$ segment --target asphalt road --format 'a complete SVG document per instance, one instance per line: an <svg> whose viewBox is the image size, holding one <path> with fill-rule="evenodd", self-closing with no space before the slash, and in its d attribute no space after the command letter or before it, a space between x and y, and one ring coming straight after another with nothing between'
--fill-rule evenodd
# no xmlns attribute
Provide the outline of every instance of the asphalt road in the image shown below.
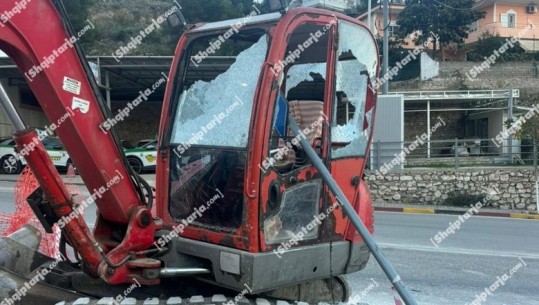
<svg viewBox="0 0 539 305"><path fill-rule="evenodd" d="M459 216L441 215L428 215L376 212L375 236L385 254L390 259L419 304L440 305L474 304L539 305L539 221L504 218L472 217L463 224L460 229L446 238L436 248L430 241L438 231L444 230ZM353 296L363 296L360 301L372 305L395 304L389 282L371 255L371 260L365 270L349 276L349 283L353 289ZM519 269L489 296L484 290L496 282L498 277L504 279L503 274L509 275L512 268ZM486 295L485 301L473 302L482 292Z"/></svg>
<svg viewBox="0 0 539 305"><path fill-rule="evenodd" d="M438 232L446 229L459 216L439 215L428 215L376 212L375 237L384 252L392 262L407 286L411 289L419 304L430 305L488 304L501 305L539 305L539 221L504 218L473 217L468 220L453 234L449 235L436 248L431 241ZM391 305L395 304L389 282L372 257L365 270L348 276L350 285L353 290L352 296L356 302L372 305ZM0 212L13 212L12 182L0 182ZM474 299L497 281L497 277L504 279L504 274L509 275L511 268L516 268L509 278L482 301L473 304ZM95 219L95 206L91 205L86 213L86 219L92 226ZM88 196L88 192L83 192L83 196Z"/></svg>
<svg viewBox="0 0 539 305"><path fill-rule="evenodd" d="M15 209L14 206L14 199L13 190L15 182L4 181L0 181L0 213L13 213ZM89 205L85 213L85 218L88 224L92 226L95 222L96 216L96 205ZM80 184L76 186L80 192L83 198L88 198L90 195L86 188Z"/></svg>
<svg viewBox="0 0 539 305"><path fill-rule="evenodd" d="M15 183L11 182L0 181L0 213L4 213L6 212L13 213L14 211L14 206L13 201L14 203L13 188L14 184Z"/></svg>

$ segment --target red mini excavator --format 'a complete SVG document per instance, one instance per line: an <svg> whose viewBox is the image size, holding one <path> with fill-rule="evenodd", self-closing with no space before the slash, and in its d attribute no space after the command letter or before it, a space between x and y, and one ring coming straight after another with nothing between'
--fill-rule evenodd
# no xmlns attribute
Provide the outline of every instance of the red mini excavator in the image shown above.
<svg viewBox="0 0 539 305"><path fill-rule="evenodd" d="M266 298L257 300L265 304L278 299L313 302L345 302L351 292L341 275L363 270L372 252L398 290L406 294L406 289L370 236L373 231L373 211L368 190L362 176L372 132L376 95L373 85L378 73L377 44L366 27L353 18L327 10L303 7L287 8L264 16L255 11L246 18L188 26L178 44L168 78L159 130L156 191L129 167L112 121L115 115L108 109L78 43L69 38L75 35L60 0L28 0L18 14L6 18L0 30L0 47L28 77L28 83L50 122L70 116L56 130L92 197L75 196L68 191L33 129L27 128L2 87L0 100L15 129L14 140L40 185L27 199L41 224L50 231L56 224L62 231L61 252L67 259L58 263L36 251L40 238L30 226L0 240L0 294L3 304L52 304L62 301L71 304L167 304L194 303L251 302L252 296ZM79 211L90 203L98 206L97 221L91 232ZM0 11L11 11L20 2L5 0L0 2ZM185 23L182 14L178 10L167 17L171 23Z"/></svg>

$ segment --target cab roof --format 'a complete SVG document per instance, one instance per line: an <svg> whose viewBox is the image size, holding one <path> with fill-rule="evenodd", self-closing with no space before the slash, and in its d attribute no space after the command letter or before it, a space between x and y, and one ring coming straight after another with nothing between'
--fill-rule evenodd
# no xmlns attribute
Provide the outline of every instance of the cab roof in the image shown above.
<svg viewBox="0 0 539 305"><path fill-rule="evenodd" d="M236 24L241 23L243 27L251 24L269 21L275 21L279 20L282 16L278 11L274 13L265 14L261 15L249 16L233 19L215 22L210 23L206 23L190 31L194 33L203 31L220 29L225 28L229 28Z"/></svg>

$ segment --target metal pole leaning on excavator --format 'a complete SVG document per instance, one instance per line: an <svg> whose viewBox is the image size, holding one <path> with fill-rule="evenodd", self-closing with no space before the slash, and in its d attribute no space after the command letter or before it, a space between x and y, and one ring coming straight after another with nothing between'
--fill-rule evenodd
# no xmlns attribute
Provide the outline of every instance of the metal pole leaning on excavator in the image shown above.
<svg viewBox="0 0 539 305"><path fill-rule="evenodd" d="M371 252L388 278L394 286L404 302L408 305L417 305L417 303L392 265L378 246L376 242L357 214L340 188L320 158L305 137L299 137L301 146L312 163L317 168L323 179L343 208L343 210L363 239ZM299 126L293 117L288 115L288 124L295 136L301 134Z"/></svg>

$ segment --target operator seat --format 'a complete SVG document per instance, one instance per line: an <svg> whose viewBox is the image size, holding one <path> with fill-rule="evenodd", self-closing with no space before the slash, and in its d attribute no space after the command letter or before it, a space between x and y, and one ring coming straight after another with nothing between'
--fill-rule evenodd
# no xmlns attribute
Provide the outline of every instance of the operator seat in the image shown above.
<svg viewBox="0 0 539 305"><path fill-rule="evenodd" d="M324 111L324 104L322 101L308 100L294 100L289 102L289 113L296 121L301 131L304 132L306 138L311 145L316 145L316 141L322 137L322 128L324 120L323 109ZM295 152L300 150L300 145L298 144L294 149L290 149L286 155L280 160L276 160L275 165L279 168L286 168L297 163L301 164L306 160L299 160L305 158L298 158ZM279 141L278 149L281 150L286 146L286 142L282 138ZM288 134L290 135L287 141L291 141L295 136L289 128ZM310 129L310 132L306 133L306 129ZM318 120L319 124L315 124Z"/></svg>

